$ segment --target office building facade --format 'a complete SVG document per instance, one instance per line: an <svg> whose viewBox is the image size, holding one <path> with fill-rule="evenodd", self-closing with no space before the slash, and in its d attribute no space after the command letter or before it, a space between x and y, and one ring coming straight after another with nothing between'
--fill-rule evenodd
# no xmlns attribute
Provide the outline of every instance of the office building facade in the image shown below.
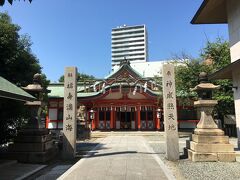
<svg viewBox="0 0 240 180"><path fill-rule="evenodd" d="M112 36L111 34L112 42L112 67L117 66L115 65L120 66L121 60L122 62L125 58L131 62L146 62L148 58L148 46L146 26L144 25L131 26L123 25L112 29Z"/></svg>

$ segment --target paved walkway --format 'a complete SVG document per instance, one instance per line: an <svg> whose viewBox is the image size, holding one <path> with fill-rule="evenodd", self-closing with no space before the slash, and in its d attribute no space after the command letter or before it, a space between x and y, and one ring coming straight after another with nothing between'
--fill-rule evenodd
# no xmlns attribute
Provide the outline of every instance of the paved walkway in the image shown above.
<svg viewBox="0 0 240 180"><path fill-rule="evenodd" d="M174 179L174 178L170 171L166 167L158 156L153 151L147 144L145 139L141 136L108 136L93 150L90 153L89 157L84 158L79 161L61 176L59 179L84 180L157 180Z"/></svg>

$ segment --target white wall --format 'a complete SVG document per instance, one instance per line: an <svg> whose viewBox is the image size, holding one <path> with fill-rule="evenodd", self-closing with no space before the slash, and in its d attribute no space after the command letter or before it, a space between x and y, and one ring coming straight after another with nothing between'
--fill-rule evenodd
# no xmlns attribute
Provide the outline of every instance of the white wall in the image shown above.
<svg viewBox="0 0 240 180"><path fill-rule="evenodd" d="M240 1L238 0L228 0L227 8L228 12L228 20L229 36L230 44L231 62L237 61L236 60L240 59ZM240 148L240 74L239 70L233 70L233 86L238 87L237 89L234 89L234 100L235 106L236 122L238 138L238 148Z"/></svg>
<svg viewBox="0 0 240 180"><path fill-rule="evenodd" d="M233 62L239 59L240 59L240 1L238 0L230 0L226 1L228 2L227 9L228 7L228 19L229 37L230 45L231 57L231 61Z"/></svg>

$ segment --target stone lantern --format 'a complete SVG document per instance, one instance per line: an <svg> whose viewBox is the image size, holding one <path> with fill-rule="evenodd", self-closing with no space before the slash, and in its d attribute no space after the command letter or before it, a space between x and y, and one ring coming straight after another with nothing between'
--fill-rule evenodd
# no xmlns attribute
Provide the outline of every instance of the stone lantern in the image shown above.
<svg viewBox="0 0 240 180"><path fill-rule="evenodd" d="M38 99L32 102L29 101L24 104L29 107L30 113L28 122L24 128L18 131L18 136L14 139L14 143L9 146L9 151L12 157L16 158L19 162L36 163L40 163L45 162L49 160L55 156L57 150L54 145L52 138L48 130L42 125L41 120L41 114L43 102L42 103L44 90L41 84L41 74L35 74L33 78L33 84L29 84L29 85L22 88L26 91Z"/></svg>
<svg viewBox="0 0 240 180"><path fill-rule="evenodd" d="M229 137L224 135L224 131L218 128L217 124L214 121L212 117L212 112L214 107L217 103L217 100L212 100L212 94L213 90L219 89L221 87L208 82L207 73L203 72L199 74L199 80L200 84L193 88L192 90L197 92L198 96L198 101L194 101L194 105L200 112L201 117L196 129L194 130L194 134L192 134L192 139L190 142L188 149L188 156L190 160L195 161L223 161L227 162L236 161L236 156L234 150L234 146L231 144L229 144Z"/></svg>

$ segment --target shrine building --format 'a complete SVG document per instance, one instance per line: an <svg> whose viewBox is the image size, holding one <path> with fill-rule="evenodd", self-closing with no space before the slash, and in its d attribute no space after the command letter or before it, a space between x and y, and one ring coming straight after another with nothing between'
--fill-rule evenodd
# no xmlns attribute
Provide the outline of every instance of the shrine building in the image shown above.
<svg viewBox="0 0 240 180"><path fill-rule="evenodd" d="M78 82L77 88L78 112L77 117L78 121L88 122L91 126L92 131L93 130L163 130L163 117L162 112L163 109L161 85L161 78L151 78L145 77L131 67L129 61L123 61L119 68L103 79L99 80L98 79L90 81ZM49 84L48 90L52 91L48 94L49 96L48 113L46 123L46 127L50 129L63 129L63 113L64 83L59 83L57 84ZM193 101L182 102L181 98L177 98L178 120L180 128L194 128L198 121L196 117L196 113L193 108Z"/></svg>

